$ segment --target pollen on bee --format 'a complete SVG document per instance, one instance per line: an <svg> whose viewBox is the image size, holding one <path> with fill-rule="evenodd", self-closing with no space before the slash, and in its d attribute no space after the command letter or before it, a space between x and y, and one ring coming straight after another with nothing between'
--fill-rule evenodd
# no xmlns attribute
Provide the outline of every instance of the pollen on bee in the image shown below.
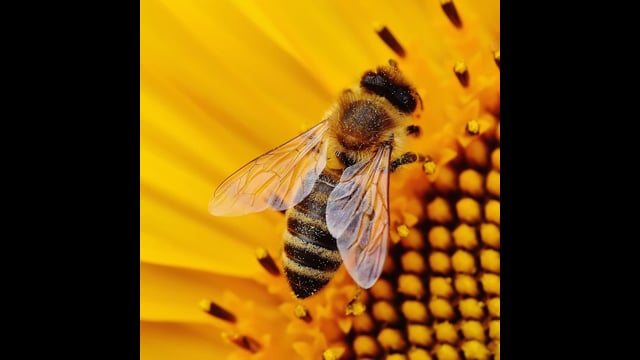
<svg viewBox="0 0 640 360"><path fill-rule="evenodd" d="M237 334L235 333L223 332L222 337L226 340L252 353L256 353L260 350L262 346L254 339L248 336L244 335Z"/></svg>
<svg viewBox="0 0 640 360"><path fill-rule="evenodd" d="M215 317L228 322L232 323L236 323L236 318L234 314L225 309L219 305L209 300L202 299L199 304L202 309L208 314Z"/></svg>
<svg viewBox="0 0 640 360"><path fill-rule="evenodd" d="M469 84L469 73L468 69L466 65L463 61L459 60L454 64L453 69L454 72L460 83L463 87L467 87Z"/></svg>
<svg viewBox="0 0 640 360"><path fill-rule="evenodd" d="M256 257L258 261L263 267L268 272L273 275L276 276L280 275L280 271L277 266L275 262L267 250L267 249L261 247L256 250Z"/></svg>
<svg viewBox="0 0 640 360"><path fill-rule="evenodd" d="M480 131L480 124L478 121L478 120L473 119L469 121L468 121L465 127L466 130L468 134L473 135L477 135Z"/></svg>
<svg viewBox="0 0 640 360"><path fill-rule="evenodd" d="M312 319L310 314L308 310L303 305L299 304L295 306L294 311L294 315L298 318L305 321L306 322L311 322Z"/></svg>
<svg viewBox="0 0 640 360"><path fill-rule="evenodd" d="M500 67L500 50L497 50L493 51L493 57L495 62L499 69Z"/></svg>
<svg viewBox="0 0 640 360"><path fill-rule="evenodd" d="M396 38L386 26L376 26L376 32L377 34L389 48L402 58L405 57L406 53L404 49L401 45Z"/></svg>
<svg viewBox="0 0 640 360"><path fill-rule="evenodd" d="M446 15L453 25L457 28L461 28L462 26L462 22L455 6L455 5L452 0L441 0L440 3L442 8Z"/></svg>

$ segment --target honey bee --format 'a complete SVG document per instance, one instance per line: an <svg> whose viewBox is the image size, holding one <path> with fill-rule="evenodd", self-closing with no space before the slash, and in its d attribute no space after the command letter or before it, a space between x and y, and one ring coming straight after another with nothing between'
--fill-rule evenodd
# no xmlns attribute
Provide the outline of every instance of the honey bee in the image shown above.
<svg viewBox="0 0 640 360"><path fill-rule="evenodd" d="M390 59L389 64L365 73L357 86L343 91L321 122L296 137L249 162L224 180L215 191L208 208L211 215L222 216L241 215L270 209L286 211L287 228L284 234L283 264L289 284L296 298L303 299L314 294L328 283L342 262L354 281L363 289L371 288L381 275L386 256L389 231L389 203L388 188L389 174L399 166L416 161L419 157L411 152L399 153L406 136L418 133L419 127L407 124L421 99L417 92L401 74L396 63Z"/></svg>

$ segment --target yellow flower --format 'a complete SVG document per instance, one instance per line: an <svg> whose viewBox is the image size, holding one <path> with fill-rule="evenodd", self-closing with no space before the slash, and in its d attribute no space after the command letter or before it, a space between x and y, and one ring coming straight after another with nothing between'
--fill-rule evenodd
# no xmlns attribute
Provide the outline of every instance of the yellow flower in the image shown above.
<svg viewBox="0 0 640 360"><path fill-rule="evenodd" d="M486 359L499 352L499 63L499 1L432 0L404 2L371 1L180 1L142 0L140 30L141 165L140 178L140 331L141 359L291 359L348 358L364 355L403 359L457 359ZM305 301L295 300L283 275L271 275L257 259L268 252L279 270L284 216L272 211L232 218L216 218L207 213L208 202L216 185L245 162L291 138L318 122L341 90L354 84L362 73L395 58L406 77L415 84L425 107L415 118L422 134L407 144L408 149L429 156L425 163L405 166L390 178L391 246L383 276L371 290L360 293L342 266L327 287ZM402 50L389 41L396 38Z"/></svg>

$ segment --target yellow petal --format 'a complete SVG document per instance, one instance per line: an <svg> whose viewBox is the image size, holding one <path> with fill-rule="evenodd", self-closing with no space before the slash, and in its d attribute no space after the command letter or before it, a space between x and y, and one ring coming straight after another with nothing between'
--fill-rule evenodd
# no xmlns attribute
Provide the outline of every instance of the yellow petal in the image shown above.
<svg viewBox="0 0 640 360"><path fill-rule="evenodd" d="M198 324L172 323L162 322L140 321L140 360L171 360L180 359L201 360L222 359L229 355L233 349L226 344L222 339L218 330L208 325Z"/></svg>
<svg viewBox="0 0 640 360"><path fill-rule="evenodd" d="M252 280L174 267L162 266L140 262L140 318L143 320L173 322L212 323L219 323L223 320L215 320L212 316L205 313L199 306L199 302L204 299L212 301L223 307L227 306L225 302L225 293L230 292L242 298L250 298L266 308L278 306L275 298L269 295L263 286ZM226 309L232 313L236 310L231 307Z"/></svg>

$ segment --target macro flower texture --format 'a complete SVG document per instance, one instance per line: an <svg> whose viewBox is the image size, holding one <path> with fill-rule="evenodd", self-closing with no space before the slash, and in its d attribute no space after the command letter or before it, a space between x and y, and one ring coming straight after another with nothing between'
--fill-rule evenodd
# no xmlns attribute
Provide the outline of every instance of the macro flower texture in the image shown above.
<svg viewBox="0 0 640 360"><path fill-rule="evenodd" d="M140 0L140 359L500 359L500 17L498 0L323 1L193 0ZM369 290L360 289L342 265L326 286L306 299L295 298L282 269L284 214L271 210L233 217L212 216L207 207L216 187L239 167L317 124L342 91L355 85L365 72L389 63L391 59L417 91L423 103L410 118L421 130L404 144L405 149L422 155L417 162L400 167L389 176L389 247L381 277Z"/></svg>

